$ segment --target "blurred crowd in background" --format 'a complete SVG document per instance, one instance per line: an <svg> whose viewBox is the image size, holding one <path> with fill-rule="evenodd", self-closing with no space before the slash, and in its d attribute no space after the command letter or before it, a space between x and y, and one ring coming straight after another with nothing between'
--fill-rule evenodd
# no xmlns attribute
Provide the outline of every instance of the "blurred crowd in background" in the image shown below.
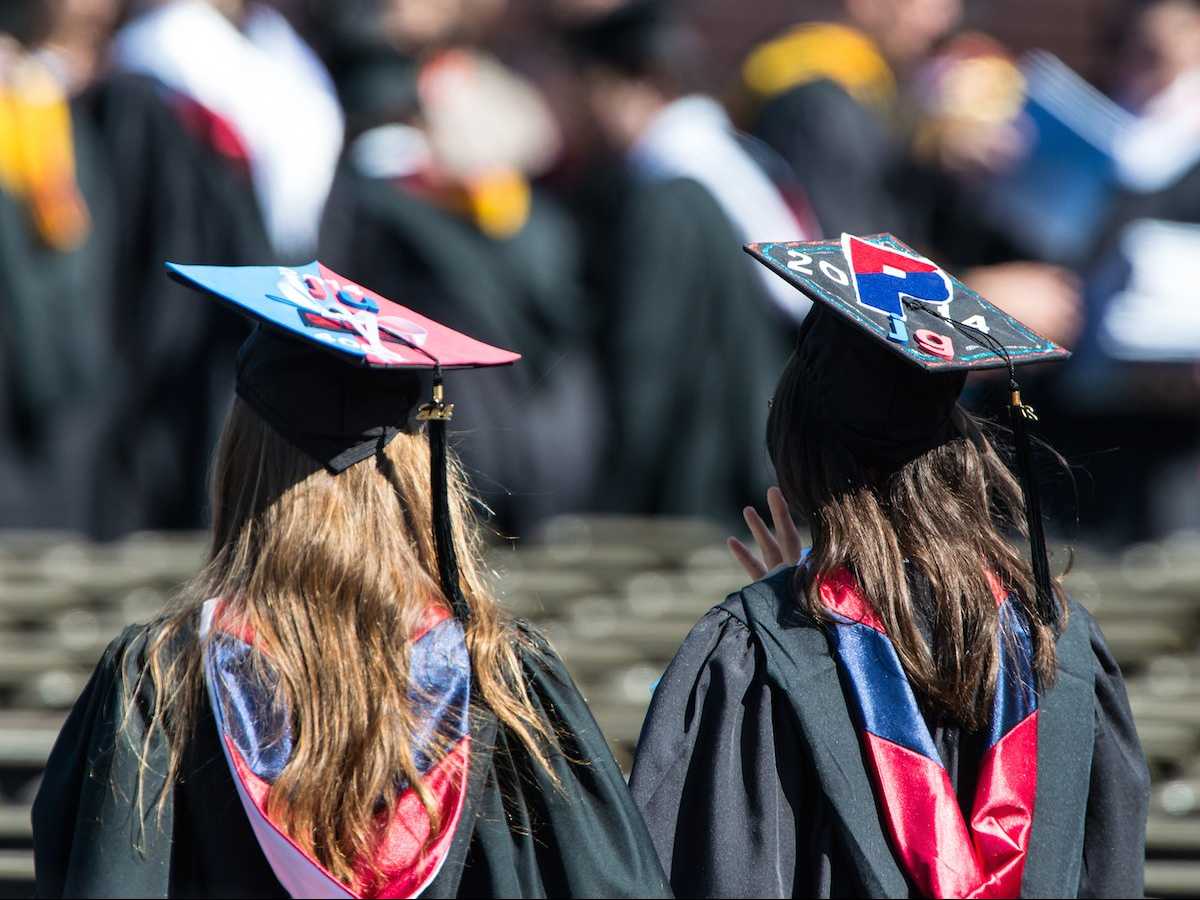
<svg viewBox="0 0 1200 900"><path fill-rule="evenodd" d="M1076 351L1072 361L1025 384L1044 438L1072 463L1074 480L1046 465L1060 531L1110 545L1200 526L1200 1L1116 0L1104 4L1093 71L1075 72L1050 52L1016 52L986 0L845 0L839 3L631 0L6 0L0 7L0 527L73 529L98 537L205 525L207 461L229 401L243 321L167 280L163 261L233 265L320 261L377 292L525 357L518 367L448 382L460 429L472 432L464 460L500 531L522 535L552 513L582 511L733 518L771 482L763 435L768 399L808 307L804 297L741 253L741 243L891 231L1025 322ZM711 27L715 6L745 18L743 47ZM973 382L970 402L987 412L1004 381Z"/></svg>

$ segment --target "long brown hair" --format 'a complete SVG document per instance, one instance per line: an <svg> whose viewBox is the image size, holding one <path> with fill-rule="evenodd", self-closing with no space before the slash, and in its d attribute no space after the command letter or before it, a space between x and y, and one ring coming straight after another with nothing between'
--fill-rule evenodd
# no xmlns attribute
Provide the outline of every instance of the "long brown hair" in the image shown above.
<svg viewBox="0 0 1200 900"><path fill-rule="evenodd" d="M916 695L929 708L974 731L986 725L1003 646L1000 615L987 579L989 570L1015 595L1031 633L1034 671L1042 688L1052 683L1056 672L1055 625L1037 611L1031 567L1004 534L1025 533L1021 488L978 422L956 406L958 436L900 463L878 464L858 457L817 421L805 396L807 372L795 356L781 377L768 420L768 445L782 491L792 508L808 521L813 539L801 600L808 613L821 622L829 618L818 591L821 579L843 568L851 573L883 622ZM924 638L905 563L927 579L933 607L927 611L933 650ZM1054 584L1060 621L1065 621L1066 607L1060 585Z"/></svg>
<svg viewBox="0 0 1200 900"><path fill-rule="evenodd" d="M183 774L180 763L202 702L202 642L195 637L199 609L208 598L224 599L223 615L236 627L252 627L256 642L267 649L281 699L292 713L293 753L269 794L268 812L301 846L344 882L353 882L356 860L371 857L381 813L390 814L399 777L415 787L430 817L433 836L439 829L437 810L414 761L413 739L418 729L408 695L408 640L431 603L449 607L439 585L431 518L428 437L400 434L383 451L335 476L285 441L239 399L228 417L216 455L212 485L213 533L208 563L155 624L143 674L155 687L155 704L143 751L160 728L170 744L168 785ZM456 461L448 478L462 589L473 613L465 626L475 694L545 767L554 737L525 692L517 646L525 639L499 609L481 568L481 538ZM418 747L436 759L443 747Z"/></svg>

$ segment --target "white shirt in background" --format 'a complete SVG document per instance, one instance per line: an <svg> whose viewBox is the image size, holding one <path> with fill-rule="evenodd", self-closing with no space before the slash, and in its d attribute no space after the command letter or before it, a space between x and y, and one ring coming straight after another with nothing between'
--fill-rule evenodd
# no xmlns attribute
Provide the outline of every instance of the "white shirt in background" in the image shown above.
<svg viewBox="0 0 1200 900"><path fill-rule="evenodd" d="M811 240L771 179L739 142L737 132L721 104L705 95L689 95L676 100L665 106L631 150L629 158L635 169L650 178L690 177L707 189L746 242ZM797 322L804 318L812 303L787 282L747 257L746 264L752 267L771 300Z"/></svg>
<svg viewBox="0 0 1200 900"><path fill-rule="evenodd" d="M247 148L253 182L269 237L277 252L288 258L308 258L316 248L321 216L332 183L343 141L343 118L330 77L317 56L278 12L262 4L249 4L241 30L209 4L198 0L172 0L137 17L118 32L111 47L114 68L156 77L168 87L197 101L235 127Z"/></svg>

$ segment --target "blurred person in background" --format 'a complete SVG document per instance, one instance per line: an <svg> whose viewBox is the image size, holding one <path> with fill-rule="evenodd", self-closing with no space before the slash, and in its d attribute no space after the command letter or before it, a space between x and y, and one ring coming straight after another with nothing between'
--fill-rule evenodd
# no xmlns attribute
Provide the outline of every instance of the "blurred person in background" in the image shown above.
<svg viewBox="0 0 1200 900"><path fill-rule="evenodd" d="M6 8L16 17L21 5L38 12L38 30L26 30L6 61L5 124L0 129L4 234L0 257L6 318L4 363L6 436L0 457L6 470L0 514L5 525L73 528L104 538L139 529L196 527L203 522L206 458L218 431L228 389L226 367L242 335L241 325L182 300L182 291L162 284L159 269L163 257L208 258L234 263L258 260L268 247L250 179L244 146L228 123L209 108L152 76L114 71L108 59L108 41L122 11L117 1L75 0L52 4L15 4Z"/></svg>
<svg viewBox="0 0 1200 900"><path fill-rule="evenodd" d="M741 119L791 164L810 197L822 234L892 232L908 235L917 247L943 260L981 293L1052 339L1070 346L1081 325L1079 287L1074 275L1059 267L1019 259L1011 246L980 221L969 187L972 176L1004 164L1015 152L1014 128L1002 117L973 116L959 127L930 127L929 69L948 69L973 65L980 57L1003 58L995 49L981 55L978 45L988 39L972 37L976 47L967 53L962 42L944 54L944 43L961 26L962 0L844 0L841 21L806 23L753 49L742 66ZM958 99L958 108L982 109L995 104L997 89L1005 83L993 66L988 77L965 80L975 97Z"/></svg>
<svg viewBox="0 0 1200 900"><path fill-rule="evenodd" d="M628 147L624 162L639 180L651 182L689 179L701 185L715 200L745 243L769 235L778 240L798 240L815 237L816 225L805 196L786 162L763 142L736 130L723 106L712 97L694 90L704 49L699 35L680 22L671 21L671 7L660 2L624 4L576 32L583 36L583 54L593 53L607 58L622 57L634 68L640 54L653 55L655 41L667 46L661 53L665 61L661 79L669 68L673 83L665 92L666 103L656 110ZM800 294L747 256L742 262L761 280L764 291L788 318L801 322L809 306ZM602 109L608 135L613 133L613 118L620 115L621 90L600 87L588 108Z"/></svg>
<svg viewBox="0 0 1200 900"><path fill-rule="evenodd" d="M258 73L236 46L237 30L222 10L200 2L129 7L112 55L100 59L95 80L77 97L77 108L102 155L105 178L112 205L111 217L102 230L108 241L106 270L92 287L107 305L112 357L104 378L112 402L99 466L93 473L95 512L89 531L104 538L140 529L197 528L205 522L205 479L208 455L215 442L228 401L229 365L244 334L244 326L217 311L191 303L181 287L161 283L162 259L206 259L225 264L259 263L271 253L248 144L238 122L218 103L233 82L245 96L259 97ZM178 16L196 22L196 29L182 33L167 26ZM179 73L195 73L195 81L184 80ZM218 85L215 101L205 88ZM229 41L213 43L213 33Z"/></svg>
<svg viewBox="0 0 1200 900"><path fill-rule="evenodd" d="M670 4L638 0L569 24L566 37L578 71L581 93L602 144L592 152L594 205L588 210L590 267L594 270L598 339L612 411L613 429L600 497L608 508L640 514L701 515L731 519L766 480L766 460L760 450L735 436L762 432L771 375L786 353L788 338L806 307L793 299L785 313L739 248L754 229L804 234L800 219L738 139L717 104L692 92L689 71L697 62L689 33L677 25Z"/></svg>
<svg viewBox="0 0 1200 900"><path fill-rule="evenodd" d="M910 233L910 213L897 202L895 181L905 163L906 149L900 135L902 81L958 23L962 12L959 0L845 0L842 21L805 23L752 50L742 67L742 81L747 95L744 113L754 132L790 162L805 184L822 230L829 234L886 231Z"/></svg>
<svg viewBox="0 0 1200 900"><path fill-rule="evenodd" d="M1095 535L1116 543L1153 539L1177 529L1200 529L1200 378L1197 373L1200 339L1192 309L1200 249L1200 43L1200 4L1189 0L1156 0L1115 7L1112 95L1135 115L1114 141L1113 157L1118 193L1089 257L1086 269L1088 324L1081 338L1076 359L1060 380L1051 440L1072 458L1084 460L1089 473L1082 522Z"/></svg>
<svg viewBox="0 0 1200 900"><path fill-rule="evenodd" d="M538 90L479 45L507 8L494 0L378 2L325 11L325 49L347 116L347 145L323 222L321 258L332 266L360 273L363 282L453 326L467 322L488 342L525 348L525 366L490 373L465 385L457 401L476 436L464 450L465 466L480 474L479 491L498 528L522 531L552 513L580 508L590 502L600 446L601 390L587 338L589 317L579 285L579 247L573 224L536 180L556 161L562 141Z"/></svg>
<svg viewBox="0 0 1200 900"><path fill-rule="evenodd" d="M41 46L41 54L55 69L69 92L78 91L92 82L106 64L108 45L124 4L119 0L52 0L41 5L49 11L50 27Z"/></svg>
<svg viewBox="0 0 1200 900"><path fill-rule="evenodd" d="M111 307L104 289L110 252L108 229L113 202L103 153L72 97L96 66L97 38L86 28L87 39L70 40L77 32L68 13L84 6L104 20L102 3L51 4L28 0L5 3L0 10L0 316L5 324L0 330L0 526L90 529L94 512L93 477L100 463L101 441L108 417L104 378L111 373ZM107 3L110 21L116 11Z"/></svg>
<svg viewBox="0 0 1200 900"><path fill-rule="evenodd" d="M1126 192L1125 203L1115 217L1125 223L1138 216L1193 223L1200 222L1200 3L1193 0L1159 0L1141 5L1119 58L1115 96L1137 115L1133 125L1122 136L1115 149L1118 179Z"/></svg>
<svg viewBox="0 0 1200 900"><path fill-rule="evenodd" d="M316 250L320 217L342 147L343 131L342 116L332 82L318 57L282 14L267 3L235 0L168 0L150 5L132 17L114 37L110 61L115 70L151 76L169 90L202 108L205 116L217 118L244 155L267 232L277 254L292 262L308 262Z"/></svg>

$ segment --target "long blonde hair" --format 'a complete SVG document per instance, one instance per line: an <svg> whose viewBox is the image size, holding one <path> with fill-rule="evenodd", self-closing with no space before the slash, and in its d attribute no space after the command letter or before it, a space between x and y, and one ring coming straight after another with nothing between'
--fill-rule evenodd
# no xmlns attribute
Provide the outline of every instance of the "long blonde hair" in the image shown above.
<svg viewBox="0 0 1200 900"><path fill-rule="evenodd" d="M431 519L429 440L422 434L397 436L383 451L335 476L280 437L240 399L230 412L217 450L212 482L213 532L208 562L155 624L142 675L155 687L151 725L143 740L143 759L158 728L165 732L170 747L168 785L183 775L181 760L203 701L202 642L194 637L200 608L208 598L222 597L227 621L253 629L257 644L267 649L281 699L292 713L293 753L268 795L268 813L302 847L345 883L354 881L356 860L371 858L381 813L391 813L400 777L415 787L431 820L431 836L439 830L438 810L415 764L414 748L437 758L444 747L413 748L417 725L408 694L408 640L431 603L450 608L439 585ZM499 608L481 566L481 537L456 460L448 479L463 593L472 611L465 628L476 702L483 702L546 768L554 735L526 695L518 647L524 639Z"/></svg>

